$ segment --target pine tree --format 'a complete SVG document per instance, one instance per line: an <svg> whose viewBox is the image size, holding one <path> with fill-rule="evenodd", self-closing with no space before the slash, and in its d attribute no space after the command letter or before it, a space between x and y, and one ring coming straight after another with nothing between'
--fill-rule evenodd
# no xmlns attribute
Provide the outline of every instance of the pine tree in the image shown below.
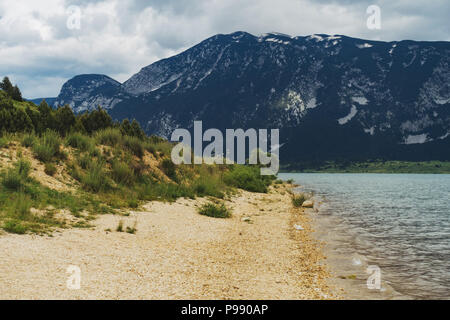
<svg viewBox="0 0 450 320"><path fill-rule="evenodd" d="M120 126L120 130L123 135L131 135L131 131L132 131L131 125L128 119L123 119L121 124Z"/></svg>
<svg viewBox="0 0 450 320"><path fill-rule="evenodd" d="M12 96L14 89L14 88L11 82L8 77L5 76L0 84L0 88L4 90L9 96Z"/></svg>
<svg viewBox="0 0 450 320"><path fill-rule="evenodd" d="M131 135L132 135L139 138L139 139L143 139L145 137L145 133L144 132L141 128L139 124L136 120L137 119L133 119L132 123L131 124Z"/></svg>
<svg viewBox="0 0 450 320"><path fill-rule="evenodd" d="M58 107L55 114L55 119L57 126L57 130L63 135L64 135L71 130L71 128L75 125L76 121L75 115L70 107L71 106L66 105L62 107Z"/></svg>
<svg viewBox="0 0 450 320"><path fill-rule="evenodd" d="M15 85L12 90L11 96L14 100L22 102L23 100L21 92L17 85Z"/></svg>

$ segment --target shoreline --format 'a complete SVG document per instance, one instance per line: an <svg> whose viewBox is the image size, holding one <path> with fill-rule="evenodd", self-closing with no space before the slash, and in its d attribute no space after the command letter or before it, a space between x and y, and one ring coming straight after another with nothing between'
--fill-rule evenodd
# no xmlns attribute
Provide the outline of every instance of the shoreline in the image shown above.
<svg viewBox="0 0 450 320"><path fill-rule="evenodd" d="M9 299L251 299L340 299L342 290L329 282L328 264L323 254L320 243L312 237L311 216L292 206L290 193L291 185L283 184L271 186L268 194L240 191L226 200L225 204L233 210L233 216L229 219L217 219L199 215L195 209L207 199L180 199L174 203L152 202L145 204L140 212L130 212L129 216L102 215L92 222L96 227L89 229L64 229L49 236L0 234L0 249L8 254L0 263L0 298ZM81 269L81 286L79 290L68 290L66 283L69 276L67 268L74 265ZM136 235L114 231L121 220L125 226L136 225ZM305 230L295 230L294 224L300 224Z"/></svg>
<svg viewBox="0 0 450 320"><path fill-rule="evenodd" d="M399 299L404 300L415 299L412 297L401 293L395 289L391 283L381 276L381 289L368 289L367 284L367 280L371 274L366 270L372 264L367 256L358 254L355 246L353 237L355 236L349 229L345 230L337 226L342 224L338 217L328 214L321 214L320 206L325 203L313 198L315 203L314 208L305 209L304 214L310 217L313 228L311 235L315 239L323 244L322 250L326 258L326 262L329 272L329 276L328 281L331 286L341 288L343 299L354 300L394 300ZM303 186L297 184L291 189L294 193ZM316 205L317 201L321 205Z"/></svg>
<svg viewBox="0 0 450 320"><path fill-rule="evenodd" d="M337 225L334 217L326 216L320 216L320 213L314 213L309 209L307 213L312 217L312 223L315 229L313 233L314 238L325 243L323 249L330 272L329 283L333 285L344 289L343 298L351 300L379 300L414 299L399 292L381 275L381 289L368 289L367 284L367 280L370 275L366 270L371 263L369 257L357 253L352 244L352 234L345 234L333 226Z"/></svg>

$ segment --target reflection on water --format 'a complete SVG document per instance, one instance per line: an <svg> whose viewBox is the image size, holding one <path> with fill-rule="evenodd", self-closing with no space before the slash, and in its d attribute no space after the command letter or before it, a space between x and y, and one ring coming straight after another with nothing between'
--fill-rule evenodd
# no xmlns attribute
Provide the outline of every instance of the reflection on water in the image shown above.
<svg viewBox="0 0 450 320"><path fill-rule="evenodd" d="M383 274L397 291L416 298L450 299L450 175L378 174L292 174L279 174L281 180L293 179L307 191L314 191L316 200L323 201L319 208L319 214L335 217L338 222L332 227L334 232L351 235L351 245L358 254L364 255L383 270Z"/></svg>

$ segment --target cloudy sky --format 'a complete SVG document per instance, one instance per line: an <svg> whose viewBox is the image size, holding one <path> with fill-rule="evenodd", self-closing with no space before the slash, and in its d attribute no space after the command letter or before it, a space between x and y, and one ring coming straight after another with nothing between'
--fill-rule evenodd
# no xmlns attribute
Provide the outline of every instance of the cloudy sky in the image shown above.
<svg viewBox="0 0 450 320"><path fill-rule="evenodd" d="M421 40L450 40L450 26L449 21L450 1L446 0L379 0L363 1L343 0L164 0L119 0L99 1L77 0L0 0L0 77L7 75L22 89L24 97L31 98L56 96L62 84L75 75L85 73L99 73L106 74L122 82L148 64L180 52L214 34L246 31L256 35L273 31L296 35L307 35L316 33L341 34L369 39L390 41L406 39ZM378 5L381 15L381 29L368 29L367 24L369 5Z"/></svg>

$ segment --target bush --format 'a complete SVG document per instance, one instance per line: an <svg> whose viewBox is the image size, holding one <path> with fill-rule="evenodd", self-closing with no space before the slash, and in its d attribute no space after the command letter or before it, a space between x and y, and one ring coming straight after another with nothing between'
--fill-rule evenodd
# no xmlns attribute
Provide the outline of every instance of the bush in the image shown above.
<svg viewBox="0 0 450 320"><path fill-rule="evenodd" d="M44 172L48 175L50 176L54 176L54 174L55 174L57 170L55 166L54 165L50 163L46 163L45 166Z"/></svg>
<svg viewBox="0 0 450 320"><path fill-rule="evenodd" d="M116 229L117 232L121 232L125 231L123 229L123 222L124 221L120 220L118 225Z"/></svg>
<svg viewBox="0 0 450 320"><path fill-rule="evenodd" d="M30 171L31 169L31 164L29 161L22 158L21 158L16 162L15 167L18 173L23 179L27 179Z"/></svg>
<svg viewBox="0 0 450 320"><path fill-rule="evenodd" d="M122 135L119 129L113 128L107 128L102 130L101 130L96 133L95 136L96 141L100 144L111 146L115 146L120 143L122 139Z"/></svg>
<svg viewBox="0 0 450 320"><path fill-rule="evenodd" d="M309 197L303 193L299 193L301 194L294 194L292 197L292 202L295 208L296 207L301 207L306 200L308 200Z"/></svg>
<svg viewBox="0 0 450 320"><path fill-rule="evenodd" d="M159 183L149 183L142 186L139 191L139 198L143 200L150 200L148 201L157 200L161 200L174 201L182 197L191 198L191 199L195 198L195 194L192 189L182 184L166 183L161 182Z"/></svg>
<svg viewBox="0 0 450 320"><path fill-rule="evenodd" d="M229 209L222 203L220 204L208 203L203 205L199 208L198 212L203 215L216 218L227 218L231 217L231 213Z"/></svg>
<svg viewBox="0 0 450 320"><path fill-rule="evenodd" d="M8 232L11 233L21 234L25 234L27 230L25 226L19 221L14 219L10 219L12 220L7 220L3 225L3 229Z"/></svg>
<svg viewBox="0 0 450 320"><path fill-rule="evenodd" d="M169 159L164 159L161 164L162 170L169 178L175 181L177 180L176 172L176 168L174 163Z"/></svg>
<svg viewBox="0 0 450 320"><path fill-rule="evenodd" d="M156 147L152 144L148 142L144 144L145 148L148 152L152 154L156 157L157 157L157 152Z"/></svg>
<svg viewBox="0 0 450 320"><path fill-rule="evenodd" d="M81 168L85 170L91 167L92 162L92 158L89 155L85 154L77 159L78 163Z"/></svg>
<svg viewBox="0 0 450 320"><path fill-rule="evenodd" d="M197 196L211 196L221 198L225 197L224 196L224 194L222 190L224 186L222 182L216 178L211 176L207 177L202 177L194 181L192 185L192 187Z"/></svg>
<svg viewBox="0 0 450 320"><path fill-rule="evenodd" d="M2 182L3 186L11 190L15 190L15 191L19 190L22 186L23 185L22 181L22 177L20 175L17 171L13 169L9 169L4 176L2 180Z"/></svg>
<svg viewBox="0 0 450 320"><path fill-rule="evenodd" d="M123 142L124 147L130 151L131 153L140 158L142 158L144 154L144 149L143 142L138 138L129 136L125 136Z"/></svg>
<svg viewBox="0 0 450 320"><path fill-rule="evenodd" d="M61 140L60 136L55 131L47 130L42 136L38 142L33 146L33 150L37 158L43 162L47 162L51 161L54 156L60 155L60 148Z"/></svg>
<svg viewBox="0 0 450 320"><path fill-rule="evenodd" d="M31 147L35 144L36 140L36 136L33 134L25 134L22 138L21 142L22 146L27 147Z"/></svg>
<svg viewBox="0 0 450 320"><path fill-rule="evenodd" d="M32 206L32 202L29 196L26 195L22 193L19 193L18 196L15 201L13 207L13 212L16 218L19 218L20 220L24 220L28 217L30 213L30 209Z"/></svg>
<svg viewBox="0 0 450 320"><path fill-rule="evenodd" d="M274 178L273 176L264 176L260 175L260 171L259 167L255 166L233 166L232 169L224 174L224 182L228 185L243 189L251 192L255 192L266 193L268 187L271 183Z"/></svg>
<svg viewBox="0 0 450 320"><path fill-rule="evenodd" d="M8 139L4 137L0 137L0 148L2 148L8 146L9 142L9 140Z"/></svg>
<svg viewBox="0 0 450 320"><path fill-rule="evenodd" d="M116 160L114 160L112 164L111 173L112 177L115 182L119 184L128 185L128 186L132 184L134 180L134 176L133 171L128 165L120 161Z"/></svg>
<svg viewBox="0 0 450 320"><path fill-rule="evenodd" d="M93 149L94 145L90 137L84 135L78 132L76 132L68 135L66 139L66 145L73 147L82 151L88 151Z"/></svg>
<svg viewBox="0 0 450 320"><path fill-rule="evenodd" d="M100 162L92 165L89 168L87 174L83 176L81 180L83 187L89 191L97 192L104 191L110 188L110 184L107 176L103 168L104 164Z"/></svg>
<svg viewBox="0 0 450 320"><path fill-rule="evenodd" d="M31 165L29 162L23 159L19 159L14 167L8 169L5 174L2 180L2 184L7 188L11 190L14 190L18 191L24 184L28 177L30 171Z"/></svg>

